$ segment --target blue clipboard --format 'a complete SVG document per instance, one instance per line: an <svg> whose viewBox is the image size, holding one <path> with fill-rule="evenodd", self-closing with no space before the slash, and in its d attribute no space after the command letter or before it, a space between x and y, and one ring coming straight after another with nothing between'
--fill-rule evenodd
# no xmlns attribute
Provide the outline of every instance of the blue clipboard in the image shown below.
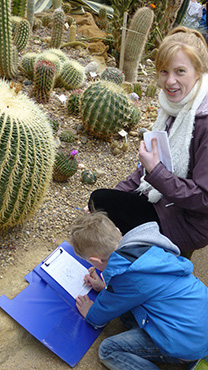
<svg viewBox="0 0 208 370"><path fill-rule="evenodd" d="M102 329L95 329L87 323L83 317L79 314L75 304L75 299L41 268L43 261L24 277L29 285L15 297L11 300L4 295L0 296L0 307L36 338L68 364L73 368L87 351L99 335ZM62 248L87 268L91 266L88 262L76 256L71 245L65 241L58 247ZM90 299L94 301L98 293L92 290L88 294Z"/></svg>

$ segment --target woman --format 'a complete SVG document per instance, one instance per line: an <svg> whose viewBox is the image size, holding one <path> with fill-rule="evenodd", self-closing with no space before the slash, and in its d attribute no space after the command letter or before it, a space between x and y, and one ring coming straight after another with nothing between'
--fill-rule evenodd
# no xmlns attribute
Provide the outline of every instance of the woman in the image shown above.
<svg viewBox="0 0 208 370"><path fill-rule="evenodd" d="M152 139L152 152L147 152L143 140L140 144L139 155L141 166L124 181L119 182L114 189L102 189L94 191L91 195L89 202L89 210L98 209L104 210L120 230L124 234L133 228L145 222L157 221L161 232L179 247L184 256L189 257L194 250L204 247L208 244L208 49L203 37L198 31L181 26L176 28L169 33L160 45L156 61L156 68L159 85L162 89L159 95L160 110L152 131L167 130L174 167L174 172L169 172L165 166L160 162L156 139Z"/></svg>

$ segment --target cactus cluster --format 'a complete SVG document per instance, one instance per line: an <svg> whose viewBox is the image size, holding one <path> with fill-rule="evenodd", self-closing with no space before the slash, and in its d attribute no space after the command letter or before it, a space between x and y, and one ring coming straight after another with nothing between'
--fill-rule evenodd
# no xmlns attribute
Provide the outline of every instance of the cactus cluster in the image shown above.
<svg viewBox="0 0 208 370"><path fill-rule="evenodd" d="M23 221L36 211L48 189L52 174L55 152L55 145L52 130L46 116L37 104L30 98L19 91L19 87L2 80L0 83L0 180L0 232L1 232Z"/></svg>
<svg viewBox="0 0 208 370"><path fill-rule="evenodd" d="M102 80L105 80L113 82L117 84L118 85L122 85L125 79L125 77L124 73L117 68L113 67L108 67L104 69L100 76L101 81Z"/></svg>
<svg viewBox="0 0 208 370"><path fill-rule="evenodd" d="M76 153L77 155L77 151L73 150L70 154L66 152L61 149L59 149L56 154L55 159L53 170L53 180L59 182L63 182L65 181L76 173L78 169L78 163L76 159L75 158Z"/></svg>
<svg viewBox="0 0 208 370"><path fill-rule="evenodd" d="M129 26L129 30L127 34L125 45L124 60L124 65L123 69L125 76L126 81L133 82L137 82L137 72L139 63L141 59L142 54L144 50L153 21L154 17L154 13L150 7L142 7L137 10L132 19Z"/></svg>
<svg viewBox="0 0 208 370"><path fill-rule="evenodd" d="M132 104L127 95L121 91L121 87L113 83L106 81L100 81L91 84L84 92L81 98L81 105L80 110L83 123L87 131L92 135L100 138L107 139L114 134L123 128L128 129L138 123L140 116L140 112L136 106Z"/></svg>
<svg viewBox="0 0 208 370"><path fill-rule="evenodd" d="M56 8L53 14L53 22L52 31L51 42L50 42L52 47L57 48L59 48L61 44L64 30L65 19L65 15L64 11L60 8Z"/></svg>

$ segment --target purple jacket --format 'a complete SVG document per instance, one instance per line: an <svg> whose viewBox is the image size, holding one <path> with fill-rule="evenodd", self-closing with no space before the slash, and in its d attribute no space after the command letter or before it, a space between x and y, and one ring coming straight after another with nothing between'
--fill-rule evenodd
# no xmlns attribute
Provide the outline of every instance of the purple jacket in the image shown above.
<svg viewBox="0 0 208 370"><path fill-rule="evenodd" d="M168 171L164 165L160 163L149 173L145 176L145 180L149 183L156 189L164 195L158 203L153 204L159 218L163 234L179 247L182 252L189 252L204 247L208 244L208 93L196 113L195 123L192 140L190 146L190 162L188 175L186 179L178 177ZM125 179L116 185L115 189L126 191L135 191L138 187L140 183L140 179L143 174L143 168L142 166ZM174 121L174 117L169 117L167 125L168 132Z"/></svg>

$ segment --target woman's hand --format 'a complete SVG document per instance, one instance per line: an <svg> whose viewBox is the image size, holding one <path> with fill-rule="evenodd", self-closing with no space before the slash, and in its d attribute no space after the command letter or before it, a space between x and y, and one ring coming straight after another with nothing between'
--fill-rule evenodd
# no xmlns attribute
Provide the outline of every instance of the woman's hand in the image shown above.
<svg viewBox="0 0 208 370"><path fill-rule="evenodd" d="M148 173L160 162L158 149L157 144L157 140L156 138L152 138L151 143L152 147L152 151L150 152L147 151L145 145L144 141L142 141L140 142L139 153L139 159L141 163Z"/></svg>
<svg viewBox="0 0 208 370"><path fill-rule="evenodd" d="M79 295L76 299L76 306L81 315L85 318L90 308L94 302L90 300L88 296L86 295L83 296Z"/></svg>
<svg viewBox="0 0 208 370"><path fill-rule="evenodd" d="M92 287L95 291L99 292L104 289L104 285L102 281L99 277L94 268L95 267L90 267L88 271L89 271L89 274L85 275L84 280L85 284L90 287Z"/></svg>

